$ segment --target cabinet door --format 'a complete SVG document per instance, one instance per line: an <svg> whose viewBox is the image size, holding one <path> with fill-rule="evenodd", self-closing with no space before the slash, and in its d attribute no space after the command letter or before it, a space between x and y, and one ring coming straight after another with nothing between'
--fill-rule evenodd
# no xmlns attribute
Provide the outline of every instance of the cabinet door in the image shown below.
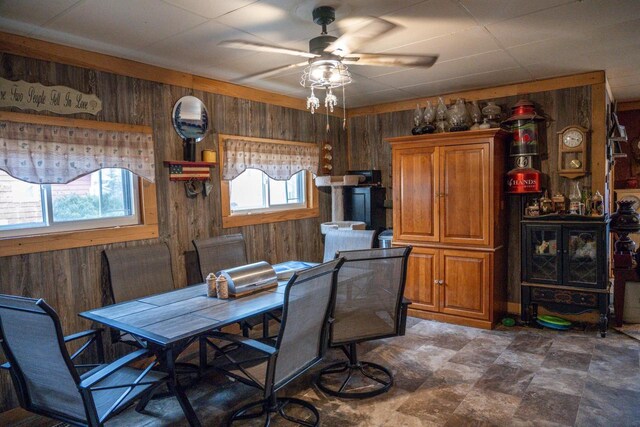
<svg viewBox="0 0 640 427"><path fill-rule="evenodd" d="M440 189L442 218L440 222L440 241L444 243L458 243L480 245L490 245L490 196L493 190L490 186L490 167L489 144L485 143L467 145L440 147L440 158L441 184Z"/></svg>
<svg viewBox="0 0 640 427"><path fill-rule="evenodd" d="M412 305L409 307L421 310L438 311L438 285L433 282L437 280L437 270L438 266L437 259L437 250L433 249L414 247L409 257L404 296L412 301Z"/></svg>
<svg viewBox="0 0 640 427"><path fill-rule="evenodd" d="M488 253L465 251L441 250L440 275L443 282L439 287L440 301L440 312L449 314L481 319L489 319L490 301L490 269L491 255Z"/></svg>
<svg viewBox="0 0 640 427"><path fill-rule="evenodd" d="M602 288L606 287L605 279L605 261L606 263L605 240L603 234L603 228L598 225L576 225L563 225L563 284L567 286L598 288Z"/></svg>
<svg viewBox="0 0 640 427"><path fill-rule="evenodd" d="M438 219L439 204L435 194L439 184L436 172L437 162L437 152L435 148L398 149L393 151L393 206L394 240L422 242L438 241L439 236Z"/></svg>
<svg viewBox="0 0 640 427"><path fill-rule="evenodd" d="M563 251L561 227L559 225L523 224L522 231L522 277L524 281L533 283L562 284L562 251Z"/></svg>

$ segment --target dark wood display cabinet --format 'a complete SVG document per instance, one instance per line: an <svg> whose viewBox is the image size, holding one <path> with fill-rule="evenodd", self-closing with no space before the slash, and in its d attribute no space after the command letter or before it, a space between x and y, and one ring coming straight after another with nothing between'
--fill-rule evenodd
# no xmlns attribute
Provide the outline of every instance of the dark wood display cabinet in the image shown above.
<svg viewBox="0 0 640 427"><path fill-rule="evenodd" d="M598 310L600 314L600 335L605 336L608 323L610 296L610 284L608 278L608 220L601 217L586 217L550 215L549 216L525 219L521 222L522 228L522 305L521 310L522 320L526 323L536 320L538 304L560 314L579 314L592 310Z"/></svg>

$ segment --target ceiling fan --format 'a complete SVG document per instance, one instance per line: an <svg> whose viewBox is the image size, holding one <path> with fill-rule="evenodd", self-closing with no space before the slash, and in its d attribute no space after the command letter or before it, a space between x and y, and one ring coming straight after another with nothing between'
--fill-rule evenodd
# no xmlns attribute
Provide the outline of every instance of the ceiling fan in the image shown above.
<svg viewBox="0 0 640 427"><path fill-rule="evenodd" d="M327 33L327 26L335 21L335 8L330 6L319 6L312 11L313 21L322 27L322 34L309 40L309 52L273 45L237 40L221 41L220 46L263 52L280 53L305 58L303 62L273 68L243 77L242 80L261 78L276 74L289 69L306 66L300 82L302 86L311 88L311 95L307 100L307 105L312 113L319 107L319 101L313 93L314 89L326 89L325 106L332 111L337 101L336 97L332 94L331 89L343 87L352 81L351 75L347 68L347 64L382 66L430 67L439 59L437 55L374 54L370 53L355 53L361 46L396 28L396 24L379 18L372 18L363 25L348 31L338 38Z"/></svg>

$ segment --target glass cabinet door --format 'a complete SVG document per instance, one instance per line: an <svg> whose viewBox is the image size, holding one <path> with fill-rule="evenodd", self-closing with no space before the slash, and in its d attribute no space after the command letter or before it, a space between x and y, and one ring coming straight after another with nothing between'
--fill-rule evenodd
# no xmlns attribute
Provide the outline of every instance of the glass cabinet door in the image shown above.
<svg viewBox="0 0 640 427"><path fill-rule="evenodd" d="M524 280L528 282L556 284L561 282L562 277L561 260L562 249L561 244L561 226L525 224L523 228L523 235L525 246L525 255L523 259L523 271Z"/></svg>
<svg viewBox="0 0 640 427"><path fill-rule="evenodd" d="M604 254L602 246L602 238L600 230L594 227L565 227L563 231L563 242L565 246L564 255L564 284L568 286L600 287L599 282L603 265L603 261L598 259L598 253Z"/></svg>

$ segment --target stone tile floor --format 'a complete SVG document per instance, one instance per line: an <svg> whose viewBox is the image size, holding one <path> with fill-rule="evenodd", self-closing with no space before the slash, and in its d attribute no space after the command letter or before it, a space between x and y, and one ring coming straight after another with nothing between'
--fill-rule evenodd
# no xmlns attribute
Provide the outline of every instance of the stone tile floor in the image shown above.
<svg viewBox="0 0 640 427"><path fill-rule="evenodd" d="M518 327L487 331L411 318L405 336L363 344L359 347L361 359L379 363L391 368L395 376L395 385L387 394L364 400L342 400L326 396L310 384L318 367L285 388L284 393L312 401L320 411L323 426L613 426L640 426L640 342L611 330L604 340L595 330L562 332ZM223 425L226 416L234 409L260 396L256 391L244 385L232 382L215 373L204 378L187 393L205 426ZM186 425L181 410L173 398L151 401L146 416L130 410L106 424L112 426L171 426ZM341 353L332 350L327 357L328 361L340 357Z"/></svg>

